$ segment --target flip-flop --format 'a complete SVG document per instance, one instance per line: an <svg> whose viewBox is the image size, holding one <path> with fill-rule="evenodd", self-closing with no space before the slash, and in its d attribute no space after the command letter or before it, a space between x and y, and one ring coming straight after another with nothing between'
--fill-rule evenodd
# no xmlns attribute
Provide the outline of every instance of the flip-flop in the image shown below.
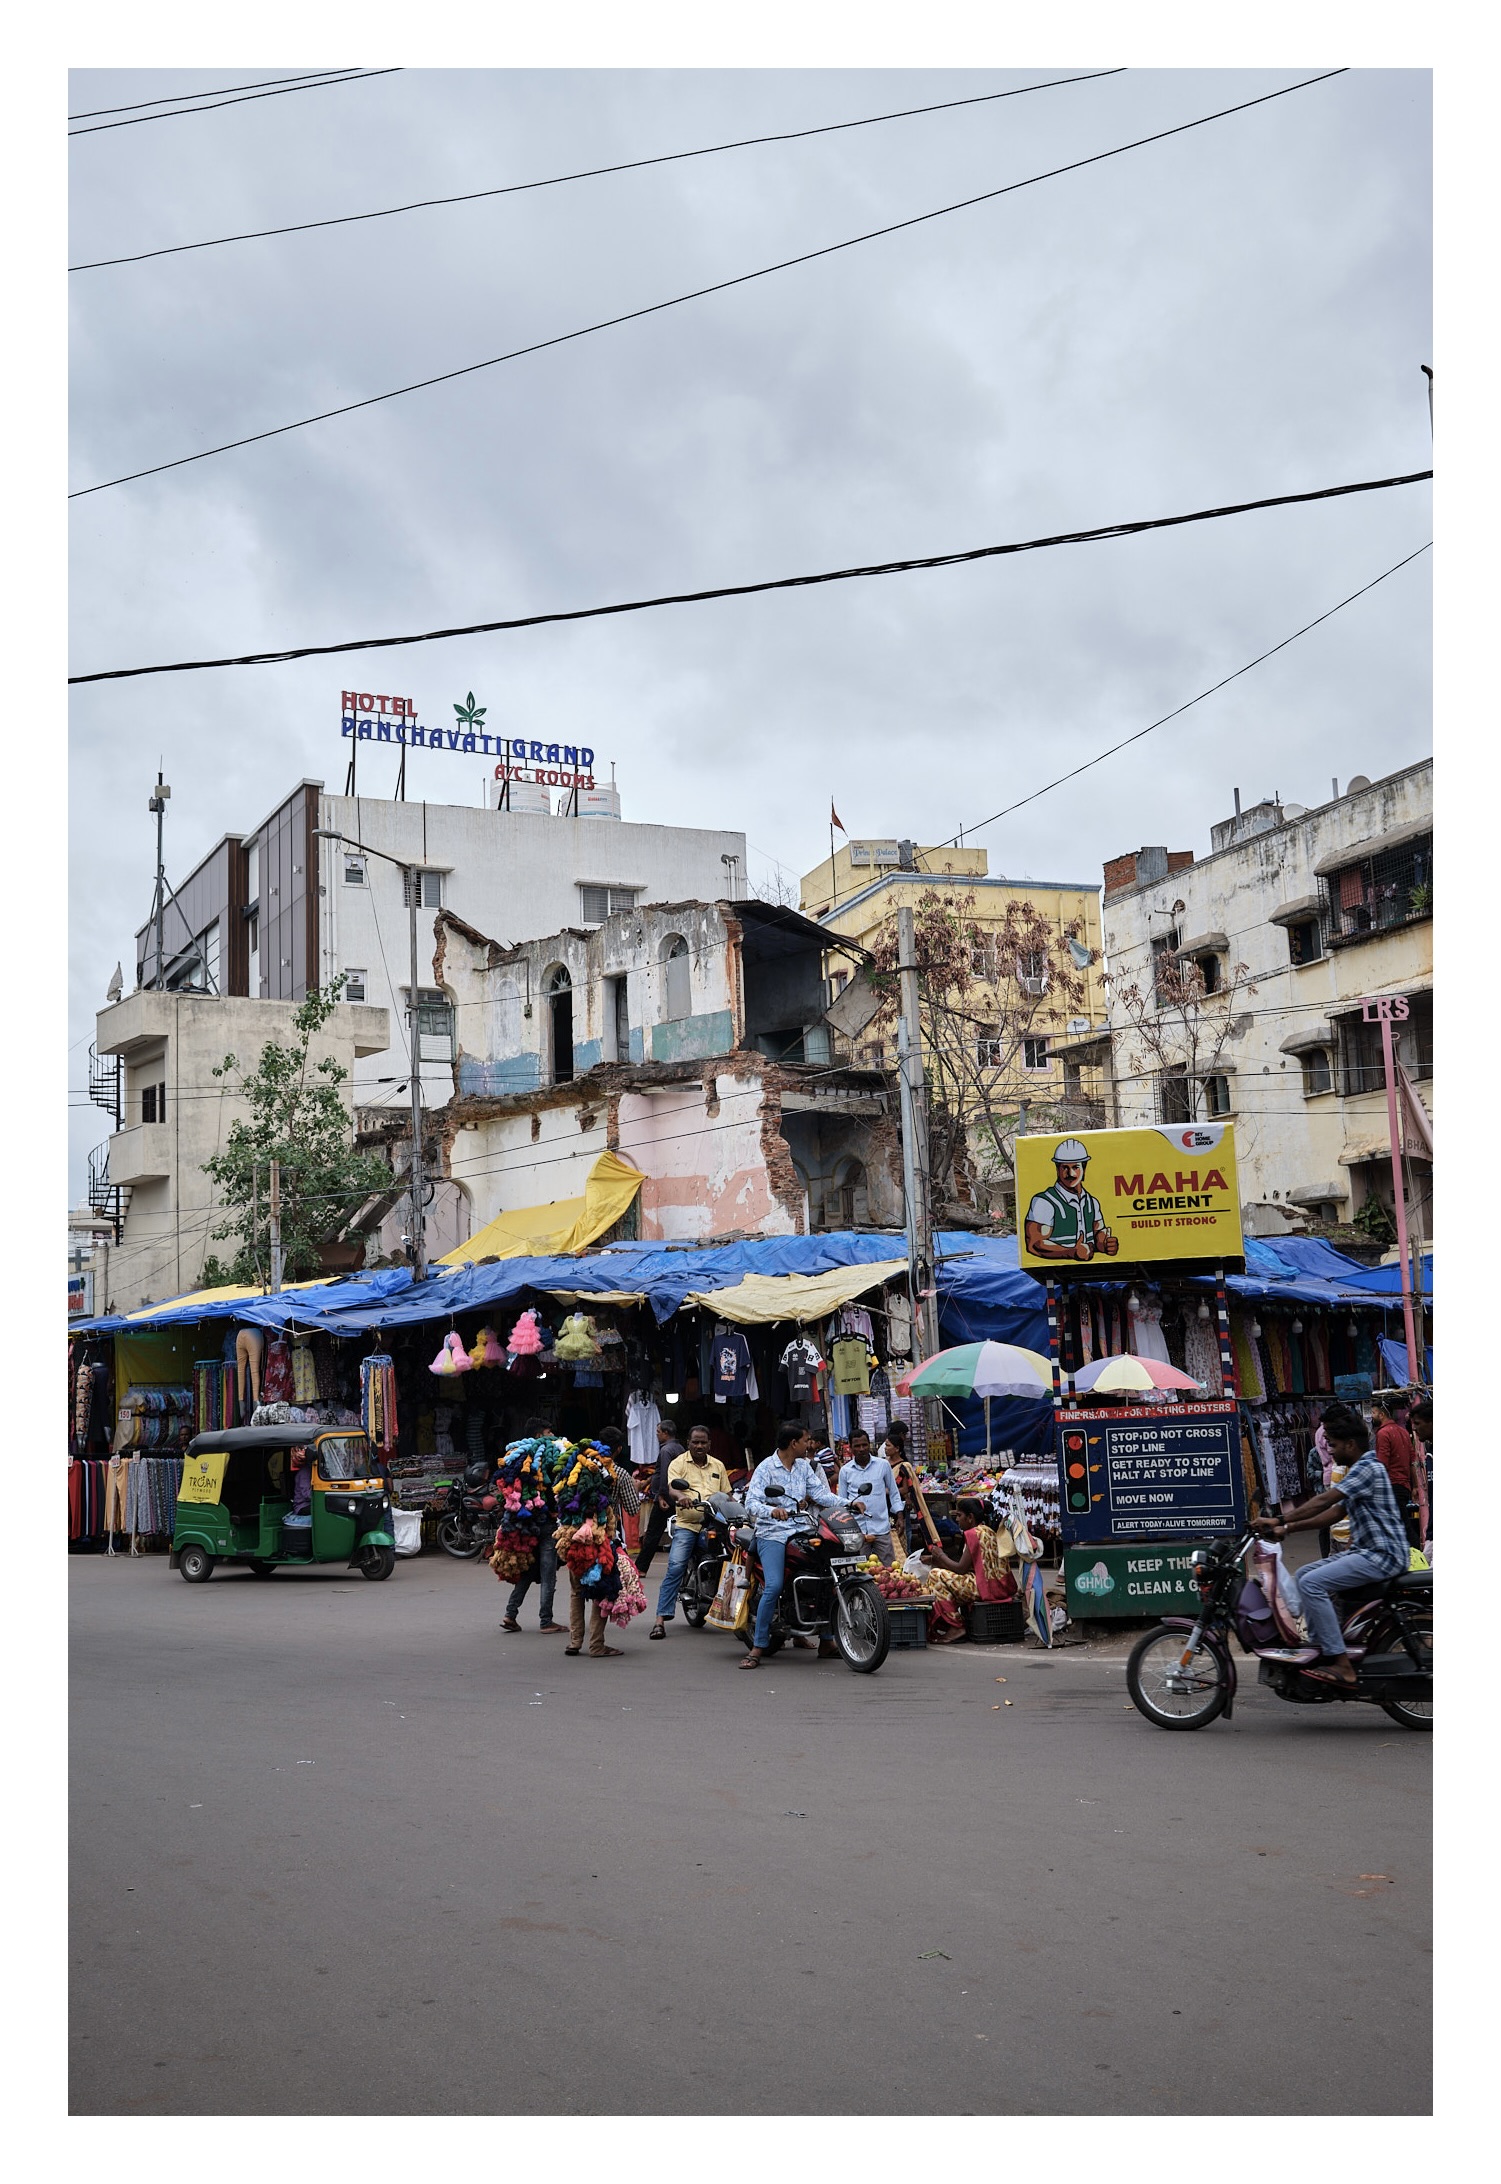
<svg viewBox="0 0 1501 2184"><path fill-rule="evenodd" d="M563 1649L565 1657L573 1657L578 1656L581 1652L581 1647L571 1645Z"/></svg>
<svg viewBox="0 0 1501 2184"><path fill-rule="evenodd" d="M621 1649L604 1646L597 1654L591 1649L590 1658L614 1658L623 1657Z"/></svg>
<svg viewBox="0 0 1501 2184"><path fill-rule="evenodd" d="M762 1665L761 1658L753 1652L748 1652L738 1665L741 1670L757 1669Z"/></svg>
<svg viewBox="0 0 1501 2184"><path fill-rule="evenodd" d="M499 1627L504 1631L511 1633L519 1633L521 1627L519 1622L504 1619Z"/></svg>
<svg viewBox="0 0 1501 2184"><path fill-rule="evenodd" d="M1302 1670L1303 1675L1312 1680L1339 1690L1352 1691L1358 1689L1358 1677L1343 1678L1328 1670L1311 1667Z"/></svg>
<svg viewBox="0 0 1501 2184"><path fill-rule="evenodd" d="M664 1640L666 1635L665 1624L660 1623L653 1626L648 1633L649 1640Z"/></svg>

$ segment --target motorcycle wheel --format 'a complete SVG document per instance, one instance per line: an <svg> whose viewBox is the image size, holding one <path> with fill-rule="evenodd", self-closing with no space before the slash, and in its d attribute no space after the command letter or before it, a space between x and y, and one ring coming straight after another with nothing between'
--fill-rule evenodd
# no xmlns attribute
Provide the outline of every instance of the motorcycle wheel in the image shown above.
<svg viewBox="0 0 1501 2184"><path fill-rule="evenodd" d="M438 1542L445 1552L457 1559L472 1559L480 1553L480 1542L471 1538L460 1519L453 1517L446 1517L440 1521L437 1534Z"/></svg>
<svg viewBox="0 0 1501 2184"><path fill-rule="evenodd" d="M691 1573L679 1596L679 1605L689 1626L697 1629L703 1626L717 1587L711 1588L706 1598L698 1585L698 1573L696 1569Z"/></svg>
<svg viewBox="0 0 1501 2184"><path fill-rule="evenodd" d="M1379 1702L1388 1717L1403 1727L1420 1732L1432 1733L1433 1724L1432 1700L1415 1701L1387 1700ZM1405 1652L1400 1627L1395 1618L1389 1618L1376 1625L1370 1635L1369 1652ZM1433 1631L1431 1611L1420 1610L1410 1612L1410 1621L1421 1652L1426 1656L1430 1677L1432 1673Z"/></svg>
<svg viewBox="0 0 1501 2184"><path fill-rule="evenodd" d="M1192 1730L1208 1725L1223 1712L1229 1695L1225 1668L1214 1651L1204 1643L1186 1671L1179 1664L1187 1642L1186 1632L1159 1628L1145 1633L1133 1648L1127 1666L1127 1690L1138 1711L1154 1725L1168 1730Z"/></svg>
<svg viewBox="0 0 1501 2184"><path fill-rule="evenodd" d="M883 1665L890 1647L891 1629L885 1602L875 1584L867 1580L855 1585L837 1588L833 1620L834 1637L847 1665L856 1673L874 1673Z"/></svg>

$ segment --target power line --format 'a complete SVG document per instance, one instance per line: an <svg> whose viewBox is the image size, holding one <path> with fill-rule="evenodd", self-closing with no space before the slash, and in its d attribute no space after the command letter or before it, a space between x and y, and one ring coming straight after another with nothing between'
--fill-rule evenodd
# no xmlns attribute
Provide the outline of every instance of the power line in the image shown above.
<svg viewBox="0 0 1501 2184"><path fill-rule="evenodd" d="M980 822L968 825L961 831L967 835L988 826L1035 801L1165 725L1299 639L1431 549L1430 541L1275 645L1174 710L1045 785ZM958 834L938 846L958 845Z"/></svg>
<svg viewBox="0 0 1501 2184"><path fill-rule="evenodd" d="M226 87L216 87L199 92L186 92L104 109L86 110L67 115L67 121L92 119L100 116L143 111L147 108L174 105L274 86L288 86L353 74L350 70L336 69L274 79L262 79L252 83Z"/></svg>
<svg viewBox="0 0 1501 2184"><path fill-rule="evenodd" d="M348 215L298 222L256 231L247 231L69 266L70 272L141 262L151 258L392 217L406 213L539 190L563 184L715 155L723 152L797 140L1026 95L1033 92L1097 80L1127 72L1122 67L841 122L767 134L546 177L541 179L423 200Z"/></svg>
<svg viewBox="0 0 1501 2184"><path fill-rule="evenodd" d="M368 397L130 473L69 493L69 498L82 497L200 461L482 371L695 301L911 228L1206 125L1329 80L1348 71L1340 68L1193 120L1024 179L732 277L460 367Z"/></svg>
<svg viewBox="0 0 1501 2184"><path fill-rule="evenodd" d="M329 76L316 81L286 84L281 90L262 90L244 98L220 98L210 105L176 107L170 112L139 114L127 119L97 123L87 129L70 129L67 133L70 138L166 119L205 112L299 91L332 87L337 84L363 81L390 73L403 72L398 68L392 67L339 76Z"/></svg>
<svg viewBox="0 0 1501 2184"><path fill-rule="evenodd" d="M1262 498L1165 517L1144 519L986 547L748 583L436 629L425 632L288 648L281 650L88 673L69 677L70 684L86 684L152 675L289 662L303 658L362 652L625 614L666 606L684 605L815 586L861 578L957 566L988 559L1056 547L1116 539L1278 507L1291 506L1399 487L1431 479L1431 469L1414 473Z"/></svg>

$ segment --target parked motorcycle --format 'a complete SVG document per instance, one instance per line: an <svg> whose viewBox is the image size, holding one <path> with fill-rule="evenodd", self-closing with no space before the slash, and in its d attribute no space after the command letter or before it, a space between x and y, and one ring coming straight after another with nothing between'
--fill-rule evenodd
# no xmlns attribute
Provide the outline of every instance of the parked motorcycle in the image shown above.
<svg viewBox="0 0 1501 2184"><path fill-rule="evenodd" d="M460 1478L438 1478L428 1509L438 1518L437 1539L446 1552L458 1559L472 1559L492 1546L498 1523L499 1498L492 1490L492 1468L487 1462L477 1461L468 1465Z"/></svg>
<svg viewBox="0 0 1501 2184"><path fill-rule="evenodd" d="M890 1648L891 1630L885 1602L874 1582L857 1571L865 1543L853 1516L842 1505L814 1516L798 1509L799 1529L787 1542L785 1572L766 1652L775 1654L790 1637L834 1638L847 1665L856 1673L873 1673L881 1667ZM734 1539L752 1552L748 1623L739 1634L745 1648L750 1649L763 1582L753 1529L738 1526ZM772 1485L765 1489L768 1499L782 1498L783 1490Z"/></svg>
<svg viewBox="0 0 1501 2184"><path fill-rule="evenodd" d="M1282 1698L1299 1705L1354 1701L1378 1705L1392 1720L1409 1729L1432 1732L1432 1572L1408 1571L1341 1596L1341 1622L1358 1681L1347 1689L1306 1673L1319 1658L1318 1648L1304 1644L1276 1592L1275 1575L1248 1576L1243 1565L1258 1536L1250 1532L1194 1550L1189 1562L1202 1599L1197 1618L1169 1617L1137 1641L1128 1661L1127 1684L1132 1702L1149 1721L1163 1729L1197 1729L1232 1713L1238 1674L1230 1643L1231 1632L1260 1664L1259 1680Z"/></svg>

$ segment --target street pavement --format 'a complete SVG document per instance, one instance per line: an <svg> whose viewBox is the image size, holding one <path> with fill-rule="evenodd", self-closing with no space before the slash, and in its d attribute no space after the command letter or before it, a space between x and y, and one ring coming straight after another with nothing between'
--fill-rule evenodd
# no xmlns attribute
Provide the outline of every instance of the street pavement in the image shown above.
<svg viewBox="0 0 1501 2184"><path fill-rule="evenodd" d="M503 1592L488 1570L424 1554L378 1585L336 1569L184 1583L162 1559L72 1559L72 2109L75 2114L1427 2114L1430 2104L1430 1741L1363 1707L1295 1708L1244 1682L1233 1719L1189 1735L1155 1731L1125 1698L1124 1646L896 1651L874 1678L795 1652L741 1675L736 1640L676 1624L662 1645L631 1624L618 1661L571 1659L535 1629L535 1592L521 1636L498 1631Z"/></svg>

